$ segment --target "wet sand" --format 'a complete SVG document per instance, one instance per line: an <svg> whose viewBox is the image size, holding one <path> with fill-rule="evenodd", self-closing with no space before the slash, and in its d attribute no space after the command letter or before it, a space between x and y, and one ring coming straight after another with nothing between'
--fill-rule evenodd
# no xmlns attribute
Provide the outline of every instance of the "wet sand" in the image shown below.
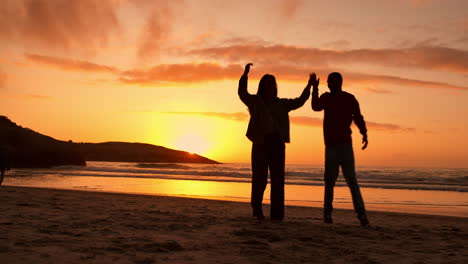
<svg viewBox="0 0 468 264"><path fill-rule="evenodd" d="M380 212L369 211L370 228L362 228L351 210L335 210L334 224L324 224L321 219L321 208L286 206L286 220L281 223L266 221L260 223L252 218L249 204L245 203L171 197L31 188L0 186L0 263L7 263L237 263L468 263L468 218ZM269 207L265 206L264 210L267 216Z"/></svg>

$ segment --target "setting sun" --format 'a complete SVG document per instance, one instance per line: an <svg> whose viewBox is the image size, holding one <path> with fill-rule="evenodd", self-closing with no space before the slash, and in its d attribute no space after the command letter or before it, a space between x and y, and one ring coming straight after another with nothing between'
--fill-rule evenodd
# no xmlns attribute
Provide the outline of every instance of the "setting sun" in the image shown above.
<svg viewBox="0 0 468 264"><path fill-rule="evenodd" d="M196 133L188 132L189 133L183 135L179 138L177 140L175 143L175 147L178 149L187 151L193 154L194 153L202 155L208 149L209 145L209 144L208 140L201 135L200 135Z"/></svg>

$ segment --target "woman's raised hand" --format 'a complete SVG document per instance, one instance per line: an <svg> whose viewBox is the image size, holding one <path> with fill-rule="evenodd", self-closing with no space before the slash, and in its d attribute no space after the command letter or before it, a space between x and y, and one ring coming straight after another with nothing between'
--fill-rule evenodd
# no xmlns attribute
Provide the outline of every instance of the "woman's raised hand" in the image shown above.
<svg viewBox="0 0 468 264"><path fill-rule="evenodd" d="M254 65L251 63L247 63L249 64L246 64L244 72L244 75L248 75L249 71L250 71L250 67Z"/></svg>

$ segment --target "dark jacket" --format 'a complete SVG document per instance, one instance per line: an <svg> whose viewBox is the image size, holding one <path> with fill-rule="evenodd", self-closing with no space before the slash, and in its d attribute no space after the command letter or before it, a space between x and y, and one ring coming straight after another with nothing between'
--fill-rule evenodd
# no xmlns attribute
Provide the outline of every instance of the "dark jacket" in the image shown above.
<svg viewBox="0 0 468 264"><path fill-rule="evenodd" d="M340 144L351 144L352 140L351 136L352 132L350 127L353 120L358 127L362 135L366 135L367 131L364 119L360 111L359 104L355 97L351 94L343 91L336 93L331 93L327 92L318 97L318 90L314 89L312 93L312 109L315 111L325 110L323 126L325 145L330 146Z"/></svg>
<svg viewBox="0 0 468 264"><path fill-rule="evenodd" d="M276 98L267 106L260 96L249 94L247 88L248 77L244 74L239 81L238 92L241 101L249 108L250 118L246 136L254 143L263 143L265 135L269 133L278 133L283 142L290 142L289 123L289 111L299 108L304 105L310 95L306 87L300 97L293 99Z"/></svg>

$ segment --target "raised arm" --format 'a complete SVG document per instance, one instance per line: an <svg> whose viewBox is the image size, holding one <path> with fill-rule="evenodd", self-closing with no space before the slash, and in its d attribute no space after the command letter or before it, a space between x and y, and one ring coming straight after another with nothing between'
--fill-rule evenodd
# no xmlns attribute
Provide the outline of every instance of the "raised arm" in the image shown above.
<svg viewBox="0 0 468 264"><path fill-rule="evenodd" d="M352 112L354 122L357 126L358 127L360 132L363 137L362 141L363 145L362 148L363 150L366 149L368 144L367 131L366 125L363 117L360 111L360 109L358 101L353 97L354 100L353 105L353 114Z"/></svg>
<svg viewBox="0 0 468 264"><path fill-rule="evenodd" d="M250 68L253 64L252 63L248 63L245 67L245 68L244 72L239 81L238 89L238 93L239 97L243 103L250 107L252 100L252 95L248 93L247 87L248 79L248 74L250 70Z"/></svg>
<svg viewBox="0 0 468 264"><path fill-rule="evenodd" d="M307 85L299 97L294 99L284 99L287 105L288 111L294 110L303 106L310 96L311 88L311 86L310 79Z"/></svg>
<svg viewBox="0 0 468 264"><path fill-rule="evenodd" d="M324 109L323 105L320 99L318 94L319 92L318 87L320 78L316 79L316 77L315 73L314 73L310 75L309 83L313 86L312 95L311 105L313 110L316 111L320 111Z"/></svg>

